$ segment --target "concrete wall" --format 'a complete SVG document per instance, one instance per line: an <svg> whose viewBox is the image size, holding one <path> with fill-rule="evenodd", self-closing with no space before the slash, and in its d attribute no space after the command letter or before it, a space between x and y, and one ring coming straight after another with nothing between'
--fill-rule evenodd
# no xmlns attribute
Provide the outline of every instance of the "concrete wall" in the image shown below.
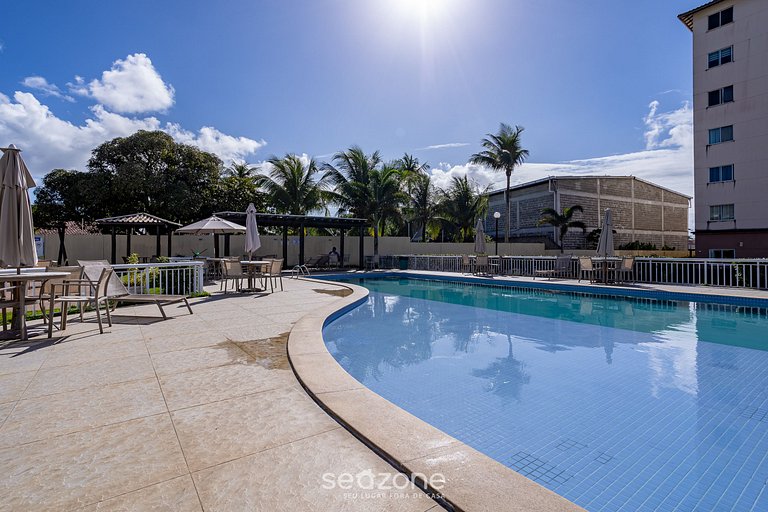
<svg viewBox="0 0 768 512"><path fill-rule="evenodd" d="M555 177L549 181L529 186L520 186L511 190L510 194L512 235L545 235L557 241L559 235L553 227L537 225L543 208L553 208L560 211L567 207L578 204L584 208L584 213L575 213L574 218L587 224L587 231L571 230L564 240L564 248L569 251L584 249L586 234L602 226L605 208L612 209L616 246L636 241L655 244L660 250L664 245L678 249L687 249L689 200L686 196L631 177L583 177L579 178ZM503 214L499 221L499 233L503 236L505 221L503 192L496 192L489 197L489 210L486 220L486 233L493 235L495 231L493 212L498 211Z"/></svg>

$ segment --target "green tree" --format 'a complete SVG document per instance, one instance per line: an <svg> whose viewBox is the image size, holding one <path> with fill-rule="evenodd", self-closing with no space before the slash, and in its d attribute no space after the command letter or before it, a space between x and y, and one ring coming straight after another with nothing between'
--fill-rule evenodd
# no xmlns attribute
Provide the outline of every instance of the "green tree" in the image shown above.
<svg viewBox="0 0 768 512"><path fill-rule="evenodd" d="M462 177L454 177L448 190L444 191L439 207L440 213L440 218L449 229L452 239L457 242L469 242L473 240L475 224L478 218L482 218L486 213L488 205L488 187L481 189L469 180L466 175Z"/></svg>
<svg viewBox="0 0 768 512"><path fill-rule="evenodd" d="M564 208L562 214L551 208L546 208L541 211L541 217L537 224L542 225L551 225L559 229L559 242L561 253L564 253L563 240L570 228L577 228L582 229L586 234L586 225L581 221L573 220L573 216L577 212L583 213L583 207L580 205L572 205L574 206Z"/></svg>
<svg viewBox="0 0 768 512"><path fill-rule="evenodd" d="M511 217L510 206L510 183L511 175L515 167L523 163L529 154L528 150L522 148L521 135L524 130L521 126L512 127L501 122L499 130L496 134L489 134L480 142L485 149L479 153L473 154L470 158L470 162L488 167L496 171L503 171L506 176L505 201L507 216L505 235L505 242L509 242L509 233Z"/></svg>
<svg viewBox="0 0 768 512"><path fill-rule="evenodd" d="M407 199L405 211L409 221L415 222L418 230L422 230L423 234L422 240L426 242L430 226L434 224L434 220L438 215L438 193L429 174L421 173L404 180L405 195Z"/></svg>
<svg viewBox="0 0 768 512"><path fill-rule="evenodd" d="M325 177L334 186L333 201L342 209L349 212L353 217L364 218L371 223L374 239L374 255L378 255L379 234L385 229L388 221L396 221L400 216L400 208L406 199L401 187L402 171L392 165L382 166L379 151L367 156L359 146L354 146L346 151L335 154L333 158L334 164L325 164Z"/></svg>
<svg viewBox="0 0 768 512"><path fill-rule="evenodd" d="M59 253L56 261L60 264L67 261L67 256L65 244L65 230L68 221L81 221L87 218L91 218L86 198L88 189L87 174L73 170L55 169L43 177L41 186L36 188L36 200L33 206L33 216L36 227L42 227L56 229L59 237Z"/></svg>
<svg viewBox="0 0 768 512"><path fill-rule="evenodd" d="M326 178L319 176L319 169L312 158L305 164L296 154L287 154L284 158L271 157L268 161L271 167L268 175L260 175L256 177L257 184L266 192L269 202L276 212L295 215L306 215L312 212L325 208L328 198L326 190Z"/></svg>
<svg viewBox="0 0 768 512"><path fill-rule="evenodd" d="M225 170L219 184L216 210L245 211L249 203L253 203L258 210L263 210L265 201L264 194L260 192L257 183L255 168L244 163L235 163Z"/></svg>
<svg viewBox="0 0 768 512"><path fill-rule="evenodd" d="M158 131L139 131L130 136L117 138L102 144L93 150L88 166L89 180L98 185L98 189L87 198L92 203L94 217L144 212L184 223L191 222L209 214L215 204L217 187L221 178L222 161L217 157L195 147L178 143L168 134Z"/></svg>

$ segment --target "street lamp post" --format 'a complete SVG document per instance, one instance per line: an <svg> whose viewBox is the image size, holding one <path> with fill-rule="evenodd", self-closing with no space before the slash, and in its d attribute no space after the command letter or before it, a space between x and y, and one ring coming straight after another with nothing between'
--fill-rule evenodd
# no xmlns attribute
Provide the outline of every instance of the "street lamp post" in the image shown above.
<svg viewBox="0 0 768 512"><path fill-rule="evenodd" d="M495 220L495 229L496 233L495 238L495 253L497 257L498 255L498 222L501 215L500 212L496 211L497 212L494 212L493 216Z"/></svg>

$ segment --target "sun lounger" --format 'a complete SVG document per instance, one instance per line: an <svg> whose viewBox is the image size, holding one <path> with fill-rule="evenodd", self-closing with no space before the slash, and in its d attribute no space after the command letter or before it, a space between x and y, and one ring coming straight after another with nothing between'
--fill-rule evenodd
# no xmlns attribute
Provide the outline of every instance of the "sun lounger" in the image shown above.
<svg viewBox="0 0 768 512"><path fill-rule="evenodd" d="M183 302L190 314L194 314L185 295L178 295L152 294L131 294L117 275L113 273L110 279L107 289L107 295L110 301L137 304L156 304L165 320L167 316L163 308L165 306ZM111 265L105 260L79 260L78 262L83 268L83 273L84 277L92 282L97 282L103 269L112 269Z"/></svg>

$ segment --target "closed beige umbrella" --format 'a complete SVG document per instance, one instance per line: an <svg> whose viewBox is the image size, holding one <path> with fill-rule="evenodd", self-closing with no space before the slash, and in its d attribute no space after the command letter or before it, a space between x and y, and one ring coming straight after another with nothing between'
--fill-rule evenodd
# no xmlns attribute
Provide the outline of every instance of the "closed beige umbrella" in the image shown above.
<svg viewBox="0 0 768 512"><path fill-rule="evenodd" d="M21 156L20 151L15 145L11 144L8 148L0 148L4 155L0 159L0 266L10 267L35 266L38 260L36 252L31 206L28 189L37 186L34 181Z"/></svg>

